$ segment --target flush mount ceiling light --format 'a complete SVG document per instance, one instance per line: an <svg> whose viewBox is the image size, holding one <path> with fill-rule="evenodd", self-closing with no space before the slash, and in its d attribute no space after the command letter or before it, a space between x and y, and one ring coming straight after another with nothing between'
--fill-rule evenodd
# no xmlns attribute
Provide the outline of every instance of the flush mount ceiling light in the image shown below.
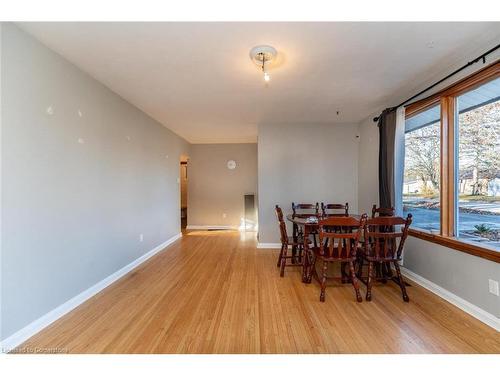
<svg viewBox="0 0 500 375"><path fill-rule="evenodd" d="M250 57L255 63L261 67L263 73L264 81L269 83L270 76L266 70L266 66L273 60L277 57L277 52L275 48L271 46L265 45L261 45L255 47L250 50Z"/></svg>

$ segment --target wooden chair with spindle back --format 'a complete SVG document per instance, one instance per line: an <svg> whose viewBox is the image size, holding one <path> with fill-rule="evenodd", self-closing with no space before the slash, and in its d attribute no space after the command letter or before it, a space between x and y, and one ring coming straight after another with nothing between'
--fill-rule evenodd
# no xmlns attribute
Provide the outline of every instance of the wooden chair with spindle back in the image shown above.
<svg viewBox="0 0 500 375"><path fill-rule="evenodd" d="M344 204L334 204L332 203L326 204L322 202L321 204L321 208L322 214L324 217L333 216L349 216L349 206L347 202Z"/></svg>
<svg viewBox="0 0 500 375"><path fill-rule="evenodd" d="M395 216L395 209L392 207L377 207L375 203L372 208L372 218L378 217ZM380 276L384 275L388 278L392 278L393 274L391 269L390 264L385 264L376 264L375 269L377 277L381 278L383 283L387 281ZM363 265L362 257L360 258L359 264L361 269Z"/></svg>
<svg viewBox="0 0 500 375"><path fill-rule="evenodd" d="M319 247L312 248L313 256L313 261L310 270L315 278L319 281L321 286L320 299L321 303L325 301L325 295L328 264L333 263L347 263L349 267L349 278L355 290L357 301L361 303L362 299L359 288L359 283L354 270L354 263L356 259L356 253L367 217L365 213L359 220L353 217L339 216L328 217L318 221ZM319 277L315 268L315 264L317 260L323 261L321 280ZM340 228L340 230L330 231L331 227Z"/></svg>
<svg viewBox="0 0 500 375"><path fill-rule="evenodd" d="M342 216L349 216L349 206L347 202L344 204L338 204L332 203L326 204L322 202L321 203L321 209L322 215L323 217ZM339 229L340 228L332 227L331 230L338 231Z"/></svg>
<svg viewBox="0 0 500 375"><path fill-rule="evenodd" d="M389 268L392 263L396 271L398 283L401 289L403 300L408 303L409 299L406 290L405 283L400 270L399 262L401 259L405 241L408 235L408 231L412 221L412 215L409 213L406 219L401 217L393 216L379 217L368 219L365 227L363 259L368 262L368 267L366 300L370 302L372 295L372 285L374 277L374 265L379 264L386 264ZM383 274L382 278L387 279Z"/></svg>
<svg viewBox="0 0 500 375"><path fill-rule="evenodd" d="M275 211L279 224L280 232L281 248L277 264L277 267L280 267L280 276L283 277L284 275L284 270L286 266L302 266L301 262L294 262L297 256L298 255L299 259L301 258L304 244L303 239L299 236L293 237L289 237L287 233L287 229L282 210L277 204L275 207ZM292 253L291 257L288 254L288 248L290 245L293 248L298 250L298 254ZM293 261L289 264L287 264L287 259L291 259Z"/></svg>
<svg viewBox="0 0 500 375"><path fill-rule="evenodd" d="M310 216L318 215L319 213L319 204L317 201L315 204L297 203L292 202L292 210L293 216L301 218L306 218ZM303 210L311 211L313 212L303 212Z"/></svg>
<svg viewBox="0 0 500 375"><path fill-rule="evenodd" d="M315 204L303 203L296 203L292 202L292 213L294 217L301 218L305 218L313 216L319 217L319 204L317 201ZM299 236L303 236L302 228L294 225L293 230L293 236L295 237ZM314 246L317 246L317 233L318 232L314 231L309 234L313 237L314 242Z"/></svg>
<svg viewBox="0 0 500 375"><path fill-rule="evenodd" d="M375 203L372 208L372 218L383 216L394 216L395 214L395 210L393 207L387 208L389 207L379 207L378 209Z"/></svg>

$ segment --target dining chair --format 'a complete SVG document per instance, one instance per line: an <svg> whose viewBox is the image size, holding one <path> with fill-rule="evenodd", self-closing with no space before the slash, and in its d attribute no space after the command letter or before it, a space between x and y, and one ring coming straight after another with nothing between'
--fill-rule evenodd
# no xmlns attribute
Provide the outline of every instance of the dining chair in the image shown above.
<svg viewBox="0 0 500 375"><path fill-rule="evenodd" d="M398 216L384 216L368 219L365 226L364 233L364 248L362 254L361 262L358 270L360 275L360 279L364 281L362 274L363 260L368 261L368 274L366 280L367 290L365 299L371 302L372 294L372 287L373 279L378 279L387 280L388 274L374 275L374 265L380 265L385 264L389 269L392 263L396 271L397 281L400 287L402 293L402 297L405 302L409 302L409 298L407 294L404 280L402 276L399 264L401 259L405 241L408 235L408 231L412 221L412 215L409 213L406 219Z"/></svg>
<svg viewBox="0 0 500 375"><path fill-rule="evenodd" d="M298 255L298 260L300 260L303 255L302 253L304 244L303 239L299 236L295 236L295 241L293 237L289 237L287 233L287 229L282 210L277 204L275 207L275 211L279 224L280 232L281 248L277 264L277 267L280 267L280 276L283 277L284 275L284 270L286 266L302 266L300 261L296 261ZM288 256L288 249L290 245L292 248L292 255ZM287 259L291 259L291 263L287 264ZM298 254L295 254L295 251L298 251Z"/></svg>
<svg viewBox="0 0 500 375"><path fill-rule="evenodd" d="M317 201L315 204L305 203L296 203L292 202L292 216L300 218L306 218L312 216L319 216L319 204ZM303 236L303 232L301 227L294 225L293 228L293 237L299 236ZM310 234L312 237L314 242L314 246L317 246L317 231L313 230Z"/></svg>
<svg viewBox="0 0 500 375"><path fill-rule="evenodd" d="M335 216L329 217L319 220L318 224L319 246L311 249L313 257L312 264L309 271L319 282L321 286L320 301L324 302L325 298L328 264L333 263L348 264L349 272L348 276L355 290L357 301L361 303L362 299L359 288L359 283L354 270L354 263L356 260L356 253L367 217L365 213L359 220L353 217L339 216ZM321 279L318 275L315 266L317 260L323 261ZM332 227L341 228L337 231L332 231L328 229ZM334 277L338 279L343 277Z"/></svg>
<svg viewBox="0 0 500 375"><path fill-rule="evenodd" d="M395 209L392 207L378 207L378 209L375 203L372 208L372 218L374 218L378 216L394 216L395 214Z"/></svg>
<svg viewBox="0 0 500 375"><path fill-rule="evenodd" d="M386 280L393 277L393 273L390 264L383 263L375 264L375 272L377 277L381 279L383 283L386 283ZM377 207L375 203L372 208L372 218L384 216L395 216L395 209L392 207ZM383 274L387 277L382 277Z"/></svg>
<svg viewBox="0 0 500 375"><path fill-rule="evenodd" d="M292 212L295 217L307 217L317 215L319 214L319 204L317 201L315 204L297 203L292 202ZM311 212L304 212L304 210L307 211L313 211Z"/></svg>
<svg viewBox="0 0 500 375"><path fill-rule="evenodd" d="M324 204L322 201L321 206L322 215L326 217L327 216L349 216L349 206L347 202L344 204L332 204L334 203Z"/></svg>

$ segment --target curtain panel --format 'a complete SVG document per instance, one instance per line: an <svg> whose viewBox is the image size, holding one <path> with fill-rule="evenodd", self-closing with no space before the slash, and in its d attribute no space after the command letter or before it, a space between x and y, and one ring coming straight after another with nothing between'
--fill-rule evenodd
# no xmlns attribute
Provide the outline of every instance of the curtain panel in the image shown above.
<svg viewBox="0 0 500 375"><path fill-rule="evenodd" d="M380 207L393 207L396 211L396 215L402 215L402 190L404 174L404 134L405 112L403 106L396 109L387 109L383 111L379 118L378 124L379 130L379 203Z"/></svg>

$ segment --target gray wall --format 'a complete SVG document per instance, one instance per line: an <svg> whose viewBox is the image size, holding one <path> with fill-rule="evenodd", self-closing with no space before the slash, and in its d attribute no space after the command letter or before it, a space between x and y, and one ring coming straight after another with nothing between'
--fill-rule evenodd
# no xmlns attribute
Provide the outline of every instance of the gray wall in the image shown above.
<svg viewBox="0 0 500 375"><path fill-rule="evenodd" d="M65 60L11 24L4 24L2 34L1 78L2 86L2 231L1 276L2 308L1 337L5 338L180 232L179 155L189 151L186 142ZM49 106L53 108L53 115L46 113ZM144 242L139 241L139 233L144 234Z"/></svg>
<svg viewBox="0 0 500 375"><path fill-rule="evenodd" d="M244 215L244 194L257 194L257 144L195 144L191 146L188 168L188 225L230 226L238 227ZM227 167L227 160L235 160L237 164L236 169L230 171ZM222 217L225 212L226 218Z"/></svg>
<svg viewBox="0 0 500 375"><path fill-rule="evenodd" d="M358 180L358 202L360 211L370 213L372 208L373 204L379 204L378 189L378 143L379 141L378 126L371 120L377 115L371 116L359 125L359 157Z"/></svg>
<svg viewBox="0 0 500 375"><path fill-rule="evenodd" d="M420 239L410 237L405 245L404 260L404 267L425 278L490 313L500 318L500 298L488 292L488 278L500 281L500 265L496 263ZM378 129L372 120L372 116L359 124L360 141L359 154L359 185L358 189L360 206L360 210L368 211L374 203L378 204Z"/></svg>
<svg viewBox="0 0 500 375"><path fill-rule="evenodd" d="M500 298L488 292L488 279L500 280L500 264L491 261L413 237L407 239L404 258L404 266L412 271L481 308L500 318Z"/></svg>
<svg viewBox="0 0 500 375"><path fill-rule="evenodd" d="M358 183L358 141L356 137L358 129L357 124L265 124L259 126L258 151L259 201L259 243L279 243L279 231L274 212L275 205L279 204L286 213L291 212L291 202L322 202L349 203L351 212L358 213L358 193L356 187Z"/></svg>

